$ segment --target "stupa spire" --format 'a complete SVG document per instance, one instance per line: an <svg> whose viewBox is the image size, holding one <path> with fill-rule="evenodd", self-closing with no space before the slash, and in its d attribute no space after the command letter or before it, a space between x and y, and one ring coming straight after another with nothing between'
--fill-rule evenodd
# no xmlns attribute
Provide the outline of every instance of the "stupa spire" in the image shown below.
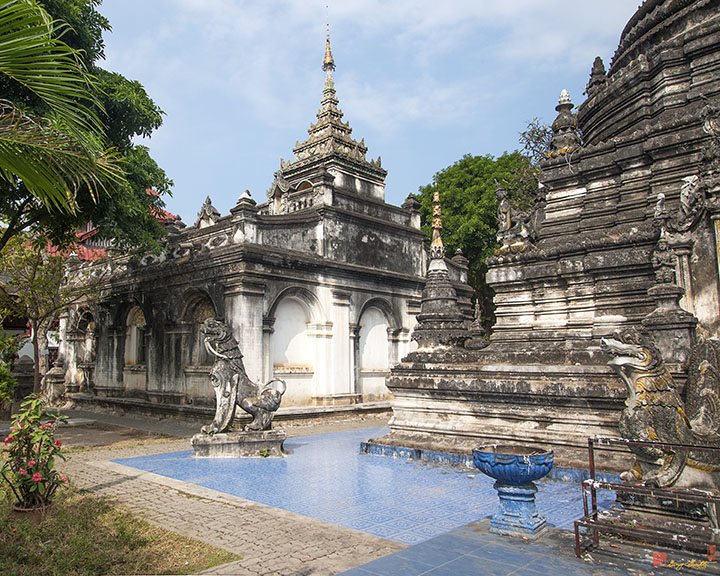
<svg viewBox="0 0 720 576"><path fill-rule="evenodd" d="M412 339L418 342L419 350L435 350L455 346L460 346L470 337L463 314L458 304L458 296L451 282L445 259L445 248L442 240L441 231L443 227L440 197L438 186L436 181L433 196L433 215L432 226L433 232L430 249L430 262L426 275L426 282L422 295L420 312L417 317L418 323L413 333Z"/></svg>

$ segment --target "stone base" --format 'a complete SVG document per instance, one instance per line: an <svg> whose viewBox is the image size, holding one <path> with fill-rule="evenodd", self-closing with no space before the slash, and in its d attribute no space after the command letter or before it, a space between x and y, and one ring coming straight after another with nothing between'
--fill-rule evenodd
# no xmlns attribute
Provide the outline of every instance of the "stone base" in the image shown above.
<svg viewBox="0 0 720 576"><path fill-rule="evenodd" d="M211 435L199 433L192 437L191 442L194 452L194 457L227 458L256 457L284 457L283 443L287 437L283 429L279 428L270 430L222 433Z"/></svg>
<svg viewBox="0 0 720 576"><path fill-rule="evenodd" d="M537 488L534 483L517 486L511 486L497 481L494 486L498 493L500 500L500 511L492 517L490 532L503 535L531 538L540 534L545 528L547 523L545 518L537 514L535 503L535 495Z"/></svg>

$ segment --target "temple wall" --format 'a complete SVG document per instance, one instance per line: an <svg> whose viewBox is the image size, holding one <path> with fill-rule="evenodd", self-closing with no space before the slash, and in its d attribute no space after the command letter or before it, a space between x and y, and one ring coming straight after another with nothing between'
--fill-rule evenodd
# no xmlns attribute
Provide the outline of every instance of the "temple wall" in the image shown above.
<svg viewBox="0 0 720 576"><path fill-rule="evenodd" d="M343 263L287 256L287 251L277 253L266 247L236 246L230 243L207 249L201 258L176 260L158 265L150 262L115 280L111 297L100 307L106 321L100 321L94 335L96 352L92 391L103 398L130 398L152 404L215 406L214 392L208 377L213 358L204 350L199 326L206 317L219 317L229 325L242 350L246 371L254 382L265 382L275 377L285 380L289 388L283 401L287 405L334 404L386 399L389 393L383 381L388 368L410 351L409 335L415 323L415 306L422 284L416 276L393 273L390 280L383 271L368 267L348 270ZM385 351L382 366L367 366L368 355L361 356L360 341L364 349ZM71 344L67 359L77 359L78 342Z"/></svg>

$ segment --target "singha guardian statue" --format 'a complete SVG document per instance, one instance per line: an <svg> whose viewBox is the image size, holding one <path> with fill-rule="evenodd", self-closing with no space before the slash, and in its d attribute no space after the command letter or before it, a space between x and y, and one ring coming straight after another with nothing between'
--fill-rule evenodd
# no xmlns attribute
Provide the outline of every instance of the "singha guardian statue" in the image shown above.
<svg viewBox="0 0 720 576"><path fill-rule="evenodd" d="M211 382L216 394L216 413L213 421L210 425L202 427L201 431L206 434L214 434L226 432L230 429L237 406L252 416L252 421L244 427L246 431L261 431L270 430L273 418L280 404L287 385L281 379L274 379L263 386L255 384L248 376L245 370L239 346L227 325L215 319L206 319L201 328L204 339L205 348L215 359L210 375Z"/></svg>

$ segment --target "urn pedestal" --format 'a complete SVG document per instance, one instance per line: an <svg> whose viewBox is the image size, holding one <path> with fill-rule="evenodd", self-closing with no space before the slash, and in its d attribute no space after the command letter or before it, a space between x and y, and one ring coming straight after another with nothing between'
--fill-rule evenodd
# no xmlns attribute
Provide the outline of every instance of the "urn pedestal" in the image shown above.
<svg viewBox="0 0 720 576"><path fill-rule="evenodd" d="M537 513L535 502L537 487L533 482L548 474L553 466L553 450L541 450L518 446L507 446L489 445L473 450L473 460L476 467L496 481L493 487L497 490L500 501L500 511L491 518L491 532L504 535L528 537L537 536L546 526L546 519Z"/></svg>

